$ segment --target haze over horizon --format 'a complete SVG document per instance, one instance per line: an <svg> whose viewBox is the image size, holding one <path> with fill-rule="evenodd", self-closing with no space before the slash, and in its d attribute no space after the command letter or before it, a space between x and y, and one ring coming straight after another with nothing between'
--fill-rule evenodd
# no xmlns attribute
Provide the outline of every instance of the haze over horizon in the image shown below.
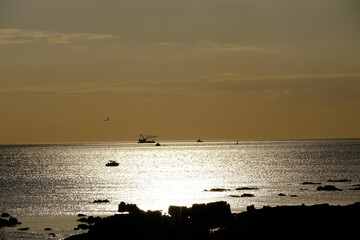
<svg viewBox="0 0 360 240"><path fill-rule="evenodd" d="M160 135L160 139L172 140L193 139L285 139L360 138L360 2L355 0L300 0L291 1L283 0L191 0L176 1L172 0L75 0L0 0L0 144L64 142L136 141L139 133Z"/></svg>

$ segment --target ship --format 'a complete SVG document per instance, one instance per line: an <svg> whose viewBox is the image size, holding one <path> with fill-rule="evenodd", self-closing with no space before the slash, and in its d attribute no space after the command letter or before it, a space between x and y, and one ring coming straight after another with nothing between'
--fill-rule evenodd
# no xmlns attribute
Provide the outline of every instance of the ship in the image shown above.
<svg viewBox="0 0 360 240"><path fill-rule="evenodd" d="M138 143L155 143L155 138L159 136L153 135L149 135L143 136L140 132L139 140L138 138Z"/></svg>

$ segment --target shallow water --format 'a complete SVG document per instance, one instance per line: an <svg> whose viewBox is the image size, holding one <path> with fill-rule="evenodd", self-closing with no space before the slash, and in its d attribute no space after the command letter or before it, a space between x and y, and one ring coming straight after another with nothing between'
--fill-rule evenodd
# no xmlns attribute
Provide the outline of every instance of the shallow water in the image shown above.
<svg viewBox="0 0 360 240"><path fill-rule="evenodd" d="M44 145L0 145L0 212L7 212L19 218L26 217L74 215L81 213L92 215L114 214L120 201L135 203L141 208L166 211L169 205L189 205L196 203L224 200L230 203L233 212L241 211L253 203L257 207L283 205L288 205L325 203L345 205L360 200L360 191L350 190L356 184L360 184L360 140L319 140L317 141L242 141L237 144L233 142L161 142L162 146L157 147L153 144L117 143L52 144ZM318 185L301 185L306 181L320 182L323 186L330 184L345 190L334 192L315 191ZM121 164L117 167L105 167L108 160L116 160ZM350 179L352 182L326 182L330 179ZM91 202L98 199L109 199L109 203L96 204ZM255 187L259 190L234 190L239 187ZM228 190L219 192L203 191L218 188ZM254 197L239 197L244 193L252 193ZM286 196L277 196L283 192Z"/></svg>

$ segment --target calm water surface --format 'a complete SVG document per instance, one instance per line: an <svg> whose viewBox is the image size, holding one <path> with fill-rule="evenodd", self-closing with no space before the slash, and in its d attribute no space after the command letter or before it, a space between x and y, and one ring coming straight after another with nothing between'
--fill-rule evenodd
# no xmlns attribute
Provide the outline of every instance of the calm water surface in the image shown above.
<svg viewBox="0 0 360 240"><path fill-rule="evenodd" d="M360 200L360 191L350 190L356 184L360 184L360 140L321 140L317 141L243 141L238 144L234 142L163 142L161 147L156 147L152 144L120 143L53 144L45 145L0 145L0 212L8 212L17 217L73 215L80 213L92 215L114 214L120 201L135 203L142 209L162 210L166 211L169 205L184 205L189 206L196 203L224 200L230 203L233 212L241 211L251 204L260 207L265 206L324 203L337 204L349 204ZM318 182L323 185L332 184L345 191L336 192L320 192L315 189L320 185L301 185L306 181ZM121 164L117 167L105 167L108 160L116 160ZM91 202L98 199L109 199L109 203L96 204ZM350 179L352 182L343 182L327 183L329 180ZM240 187L253 187L259 190L234 190ZM255 197L245 198L240 196L244 193L251 193ZM221 192L205 191L215 188L227 189ZM287 196L279 197L278 193L283 193Z"/></svg>

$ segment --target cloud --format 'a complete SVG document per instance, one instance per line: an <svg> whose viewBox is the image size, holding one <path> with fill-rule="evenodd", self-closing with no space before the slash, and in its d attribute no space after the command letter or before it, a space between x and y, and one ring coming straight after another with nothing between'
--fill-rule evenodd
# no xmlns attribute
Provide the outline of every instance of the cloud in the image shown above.
<svg viewBox="0 0 360 240"><path fill-rule="evenodd" d="M112 83L94 83L71 85L66 84L54 85L33 85L14 87L0 87L0 96L37 96L42 95L57 96L114 95L121 96L162 97L173 96L171 97L211 96L235 96L247 98L250 97L273 97L277 99L344 99L360 101L360 73L330 74L295 74L273 75L250 76L238 74L226 73L215 75L189 79L160 81L160 80L127 81Z"/></svg>
<svg viewBox="0 0 360 240"><path fill-rule="evenodd" d="M240 51L270 51L267 49L265 49L253 46L246 45L238 43L222 43L214 42L207 40L199 40L198 43L198 49L212 50L215 51L225 51L229 52Z"/></svg>
<svg viewBox="0 0 360 240"><path fill-rule="evenodd" d="M220 94L238 94L262 96L271 94L275 96L283 98L311 99L352 99L358 101L360 100L360 73L328 74L294 74L272 75L246 75L227 73L217 75L209 76L197 80L203 87L204 91L212 92L216 92Z"/></svg>
<svg viewBox="0 0 360 240"><path fill-rule="evenodd" d="M97 40L112 39L117 37L109 34L103 34L81 33L60 33L44 31L29 30L9 28L0 28L0 45L11 44L24 44L38 42L44 42L52 44L65 44L72 43L78 41L90 41Z"/></svg>

